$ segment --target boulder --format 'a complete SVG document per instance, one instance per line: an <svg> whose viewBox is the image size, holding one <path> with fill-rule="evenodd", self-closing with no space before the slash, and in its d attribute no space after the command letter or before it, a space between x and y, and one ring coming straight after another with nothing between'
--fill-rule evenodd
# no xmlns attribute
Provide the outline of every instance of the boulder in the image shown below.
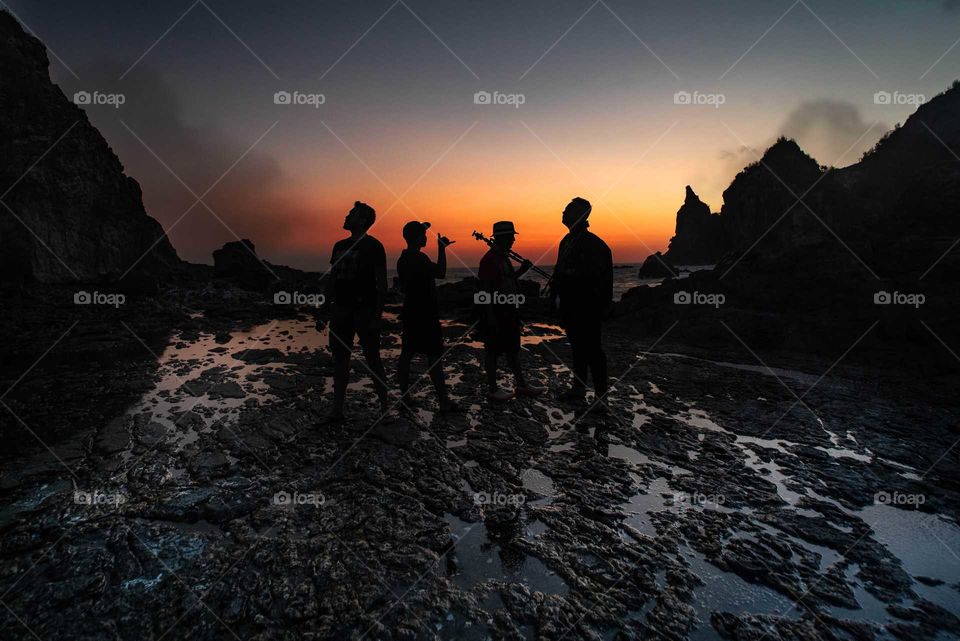
<svg viewBox="0 0 960 641"><path fill-rule="evenodd" d="M660 251L653 254L648 256L640 268L638 274L638 278L644 279L655 278L668 278L678 276L678 271L667 259Z"/></svg>

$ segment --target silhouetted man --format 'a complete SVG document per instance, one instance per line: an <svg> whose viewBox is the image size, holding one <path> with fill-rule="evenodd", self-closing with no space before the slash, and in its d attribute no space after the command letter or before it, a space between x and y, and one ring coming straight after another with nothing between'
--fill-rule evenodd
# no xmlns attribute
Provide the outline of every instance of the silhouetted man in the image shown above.
<svg viewBox="0 0 960 641"><path fill-rule="evenodd" d="M480 313L485 346L485 363L488 386L488 399L500 402L508 400L515 394L499 388L497 376L497 361L500 354L504 355L514 375L516 394L535 396L542 392L543 388L529 384L523 374L519 361L521 324L519 307L523 300L520 293L518 279L532 267L531 261L523 261L518 271L514 269L508 254L514 243L516 233L513 223L508 220L494 223L492 237L493 245L480 262L479 271L480 289L475 296L475 303L481 307Z"/></svg>
<svg viewBox="0 0 960 641"><path fill-rule="evenodd" d="M588 230L588 217L593 207L586 199L576 197L563 210L562 222L570 231L560 242L554 275L554 293L558 298L561 319L573 352L573 370L574 378L571 388L560 396L565 400L582 402L585 396L588 371L592 376L598 411L606 408L604 401L608 388L607 367L601 339L601 323L612 307L613 268L611 250L600 238Z"/></svg>
<svg viewBox="0 0 960 641"><path fill-rule="evenodd" d="M401 318L402 322L402 344L398 364L398 379L401 397L409 405L409 376L412 357L417 353L427 355L429 366L428 372L437 393L440 412L450 412L460 408L448 398L441 359L443 346L435 279L446 277L446 247L453 243L446 238L437 234L437 262L433 263L421 250L427 243L427 233L430 223L411 221L404 226L402 233L407 245L397 262L397 271L400 287L404 295Z"/></svg>
<svg viewBox="0 0 960 641"><path fill-rule="evenodd" d="M341 420L350 370L350 359L355 334L363 350L365 359L372 373L373 383L380 400L381 418L389 412L389 403L384 370L380 357L380 323L387 285L385 252L382 243L366 233L375 221L375 210L367 204L357 201L344 220L343 228L351 233L351 237L338 241L333 248L330 271L327 277L326 304L332 305L332 317L330 323L330 348L334 358L334 406L329 420Z"/></svg>

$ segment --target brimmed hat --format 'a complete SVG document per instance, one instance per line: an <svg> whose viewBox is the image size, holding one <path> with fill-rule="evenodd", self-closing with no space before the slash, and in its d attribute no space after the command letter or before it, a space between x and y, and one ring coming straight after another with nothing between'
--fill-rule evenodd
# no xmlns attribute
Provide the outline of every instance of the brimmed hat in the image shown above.
<svg viewBox="0 0 960 641"><path fill-rule="evenodd" d="M428 228L432 225L428 222L410 221L404 225L402 232L403 237L408 240L413 237L421 233L425 233Z"/></svg>
<svg viewBox="0 0 960 641"><path fill-rule="evenodd" d="M493 224L493 237L505 235L515 235L518 233L515 229L513 221L500 221Z"/></svg>

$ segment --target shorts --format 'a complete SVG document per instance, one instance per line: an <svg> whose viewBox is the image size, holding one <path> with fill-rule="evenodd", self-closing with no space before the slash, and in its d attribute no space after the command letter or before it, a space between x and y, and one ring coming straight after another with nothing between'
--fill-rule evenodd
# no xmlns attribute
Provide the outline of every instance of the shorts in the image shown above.
<svg viewBox="0 0 960 641"><path fill-rule="evenodd" d="M364 348L371 348L380 349L380 333L379 328L375 323L375 313L373 308L358 308L340 307L334 306L330 326L330 336L329 345L331 352L334 356L346 354L348 357L353 347L354 335L358 338L360 345Z"/></svg>

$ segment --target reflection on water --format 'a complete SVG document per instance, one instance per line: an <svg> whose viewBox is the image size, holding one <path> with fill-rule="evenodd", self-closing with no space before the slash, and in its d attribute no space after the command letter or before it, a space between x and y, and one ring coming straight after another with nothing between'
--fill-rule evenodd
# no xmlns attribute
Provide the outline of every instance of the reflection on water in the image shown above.
<svg viewBox="0 0 960 641"><path fill-rule="evenodd" d="M924 597L952 612L960 612L960 593L952 586L960 575L960 530L956 522L949 521L938 515L924 513L917 510L906 510L883 504L868 506L859 512L858 516L873 528L873 536L901 560L904 568L911 576L933 579L938 585L928 585L916 580L912 588Z"/></svg>
<svg viewBox="0 0 960 641"><path fill-rule="evenodd" d="M689 565L691 570L705 585L694 589L694 597L693 606L697 613L699 624L688 638L698 641L715 640L717 636L710 623L710 614L716 611L720 612L766 614L799 617L799 613L794 609L792 600L767 587L747 582L736 574L724 571L709 563L700 553L685 547L682 555Z"/></svg>
<svg viewBox="0 0 960 641"><path fill-rule="evenodd" d="M463 589L470 589L488 580L524 583L532 590L548 594L564 596L569 592L569 587L560 576L551 570L540 560L508 544L502 544L490 541L486 525L482 522L468 523L449 513L443 516L448 524L455 547L449 557L454 559L453 566L448 570L455 585Z"/></svg>

